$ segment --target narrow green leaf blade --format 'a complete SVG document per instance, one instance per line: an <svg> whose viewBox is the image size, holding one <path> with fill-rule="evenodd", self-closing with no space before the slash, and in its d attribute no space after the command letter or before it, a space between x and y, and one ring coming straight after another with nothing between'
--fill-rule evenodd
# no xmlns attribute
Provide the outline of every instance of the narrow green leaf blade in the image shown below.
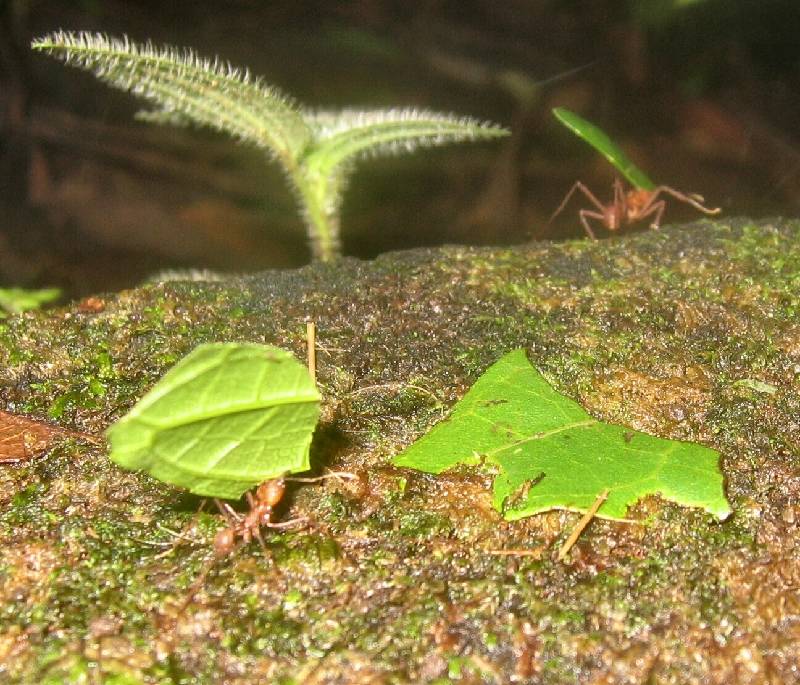
<svg viewBox="0 0 800 685"><path fill-rule="evenodd" d="M450 416L395 458L394 464L437 474L458 464L492 464L498 472L493 485L493 505L510 521L554 508L586 511L604 489L611 491L597 515L614 519L624 519L628 507L647 494L657 494L682 505L703 508L722 520L730 513L718 465L719 453L700 445L662 439L594 419L578 403L557 393L530 364L523 349L505 355L484 373L454 408Z"/></svg>
<svg viewBox="0 0 800 685"><path fill-rule="evenodd" d="M200 495L235 499L255 485L271 478L308 469L310 443L319 413L319 393L306 368L288 352L275 347L253 344L215 343L200 346L175 365L129 413L106 431L112 447L110 458L123 468L146 471L152 476Z"/></svg>
<svg viewBox="0 0 800 685"><path fill-rule="evenodd" d="M622 150L606 133L594 124L584 119L572 111L559 107L552 110L554 115L569 129L588 143L599 152L637 189L653 190L656 186L651 180Z"/></svg>
<svg viewBox="0 0 800 685"><path fill-rule="evenodd" d="M209 126L271 151L288 165L308 143L310 132L297 109L287 97L241 70L219 60L202 59L192 51L169 47L158 49L149 44L141 45L131 42L127 37L113 38L100 34L58 31L33 41L31 48L45 52L69 64L92 72L101 80L112 86L144 98L156 104L157 109L143 117L153 121L188 122Z"/></svg>

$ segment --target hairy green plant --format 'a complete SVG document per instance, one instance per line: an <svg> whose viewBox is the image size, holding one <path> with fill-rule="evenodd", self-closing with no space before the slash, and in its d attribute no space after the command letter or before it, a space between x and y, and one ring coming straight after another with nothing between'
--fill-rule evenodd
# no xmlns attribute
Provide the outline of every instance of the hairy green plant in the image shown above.
<svg viewBox="0 0 800 685"><path fill-rule="evenodd" d="M504 128L470 118L413 109L344 110L336 112L318 111L303 108L260 79L219 59L206 60L190 50L132 43L127 37L111 38L101 34L59 31L33 41L32 48L55 56L66 63L92 72L104 82L154 102L156 109L138 114L141 119L157 123L207 125L266 151L282 165L297 195L315 259L328 260L340 254L340 212L343 191L354 163L365 156L406 151L458 141L494 138L508 134Z"/></svg>

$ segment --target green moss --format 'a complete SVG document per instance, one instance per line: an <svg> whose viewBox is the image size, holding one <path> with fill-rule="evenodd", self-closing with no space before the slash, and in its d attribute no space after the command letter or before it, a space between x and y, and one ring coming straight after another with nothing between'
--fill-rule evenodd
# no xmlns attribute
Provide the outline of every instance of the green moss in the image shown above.
<svg viewBox="0 0 800 685"><path fill-rule="evenodd" d="M410 537L429 538L435 536L442 535L446 536L453 532L454 527L451 521L446 517L429 512L421 511L411 511L400 516L398 523L398 531L400 535Z"/></svg>
<svg viewBox="0 0 800 685"><path fill-rule="evenodd" d="M275 561L281 569L294 570L309 568L315 571L320 571L331 568L340 557L340 551L335 539L321 535L307 534L293 535L274 536L269 540Z"/></svg>

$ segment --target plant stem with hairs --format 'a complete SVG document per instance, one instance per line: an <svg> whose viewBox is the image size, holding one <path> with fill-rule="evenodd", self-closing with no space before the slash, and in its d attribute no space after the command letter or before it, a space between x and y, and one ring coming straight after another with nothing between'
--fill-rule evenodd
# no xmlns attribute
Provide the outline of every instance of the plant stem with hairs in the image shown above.
<svg viewBox="0 0 800 685"><path fill-rule="evenodd" d="M101 34L59 31L33 41L32 47L95 74L100 80L153 102L155 109L138 113L141 119L157 123L206 125L261 148L280 163L296 193L306 227L314 260L326 261L340 255L340 213L343 191L355 162L364 157L456 142L500 137L509 133L503 128L469 118L412 109L344 110L336 112L320 112L303 108L259 79L218 59L210 60L198 57L193 51L130 42L127 38L111 38Z"/></svg>

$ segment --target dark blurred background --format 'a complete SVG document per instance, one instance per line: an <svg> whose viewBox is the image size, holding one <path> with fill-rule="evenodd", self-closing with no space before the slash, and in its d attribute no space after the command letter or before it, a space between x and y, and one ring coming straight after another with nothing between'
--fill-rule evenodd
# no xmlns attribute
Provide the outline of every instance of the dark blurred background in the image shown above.
<svg viewBox="0 0 800 685"><path fill-rule="evenodd" d="M58 29L99 31L183 46L245 66L305 104L325 108L344 106L415 106L476 116L511 127L512 137L491 143L465 144L361 163L344 200L343 237L345 253L366 258L387 250L444 243L507 244L582 236L576 211L587 203L577 200L549 227L545 222L575 180L581 179L603 199L609 198L615 170L551 117L552 106L567 106L603 127L655 181L700 194L728 215L800 215L800 4L795 0L574 0L273 1L233 0L212 2L86 0L73 2L0 0L0 285L63 287L68 296L127 287L161 268L190 267L240 271L300 265L308 260L304 230L280 170L255 151L210 132L149 126L131 118L143 103L99 83L93 77L29 50L30 39ZM695 218L690 208L672 202L665 222Z"/></svg>

